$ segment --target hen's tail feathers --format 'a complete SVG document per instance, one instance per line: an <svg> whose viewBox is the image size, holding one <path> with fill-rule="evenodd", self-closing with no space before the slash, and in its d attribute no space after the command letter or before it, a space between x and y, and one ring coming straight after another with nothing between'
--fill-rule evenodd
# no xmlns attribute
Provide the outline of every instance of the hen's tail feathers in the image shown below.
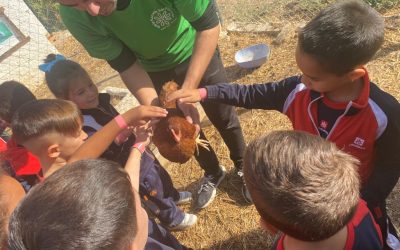
<svg viewBox="0 0 400 250"><path fill-rule="evenodd" d="M197 155L199 154L199 150L198 146L200 146L209 151L210 151L210 145L208 141L203 139L200 139L200 134L197 135L199 136L197 136L195 141L196 143L196 151Z"/></svg>

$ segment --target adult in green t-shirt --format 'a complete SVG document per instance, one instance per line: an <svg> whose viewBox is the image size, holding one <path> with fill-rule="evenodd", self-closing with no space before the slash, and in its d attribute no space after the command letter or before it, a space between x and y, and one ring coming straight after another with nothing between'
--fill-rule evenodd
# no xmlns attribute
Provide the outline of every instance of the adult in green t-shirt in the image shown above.
<svg viewBox="0 0 400 250"><path fill-rule="evenodd" d="M217 47L217 43L220 30L219 20L214 0L57 0L60 4L60 13L63 21L71 33L85 48L91 56L106 60L112 68L118 71L124 83L142 105L158 104L158 93L165 82L174 80L184 88L192 89L221 82L227 82L225 71ZM230 151L230 156L240 176L245 145L241 128L237 115L233 107L229 105L202 103L204 109L210 120L219 131ZM199 208L205 208L215 198L216 188L225 176L225 171L219 164L216 154L212 149L208 151L201 148L199 154L196 158L200 165L206 171L202 179L195 206ZM179 104L189 122L197 111L192 105ZM200 130L200 137L205 139L204 135ZM248 194L244 185L243 187L244 194Z"/></svg>

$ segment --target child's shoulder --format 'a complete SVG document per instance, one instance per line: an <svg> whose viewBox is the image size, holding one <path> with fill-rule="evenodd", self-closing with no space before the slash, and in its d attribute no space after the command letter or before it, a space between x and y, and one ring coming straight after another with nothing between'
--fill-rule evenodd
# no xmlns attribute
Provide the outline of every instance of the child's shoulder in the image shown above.
<svg viewBox="0 0 400 250"><path fill-rule="evenodd" d="M397 99L393 96L387 92L378 87L375 83L371 82L370 85L370 100L371 100L385 113L388 118L400 118L400 105Z"/></svg>

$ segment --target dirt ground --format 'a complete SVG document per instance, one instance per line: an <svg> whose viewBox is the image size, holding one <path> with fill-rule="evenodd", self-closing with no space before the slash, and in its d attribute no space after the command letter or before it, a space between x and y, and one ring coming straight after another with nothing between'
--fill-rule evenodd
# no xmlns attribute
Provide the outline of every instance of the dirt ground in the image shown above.
<svg viewBox="0 0 400 250"><path fill-rule="evenodd" d="M259 217L254 207L243 204L237 179L232 170L221 184L214 202L208 207L197 214L199 219L197 225L187 231L174 233L181 242L189 247L196 249L264 249L270 246L272 238L262 231L258 226ZM296 43L296 33L288 35L289 39L284 43L278 46L272 46L272 53L269 60L259 68L254 70L247 70L239 68L234 63L234 53L241 48L254 44L261 43L271 44L274 38L263 34L228 34L221 37L219 44L224 64L230 81L243 84L274 81L299 73L294 58L294 51ZM371 79L383 89L400 99L400 32L399 7L384 15L398 15L387 19L388 25L384 47L367 66ZM100 88L107 86L123 86L119 78L103 61L91 59L81 47L70 37L63 37L55 33L50 39L54 42L60 52L84 65ZM239 110L242 114L240 118L246 142L272 130L291 129L291 126L286 117L274 111L254 110L247 112ZM203 172L193 159L182 165L172 164L167 167L177 188L181 190L189 190L195 193L198 181L202 176ZM218 133L214 128L209 126L204 128L205 132L221 163L230 171L233 165L229 158L229 153ZM400 229L400 185L398 184L388 200L389 210L396 226ZM44 87L39 89L37 94L42 97L49 96L48 90ZM191 211L190 206L183 206L184 210Z"/></svg>
<svg viewBox="0 0 400 250"><path fill-rule="evenodd" d="M199 213L199 222L194 228L184 232L176 233L179 240L191 247L198 249L266 249L270 246L271 238L259 229L258 223L259 217L253 206L241 205L240 189L237 180L232 172L221 185L215 201L207 208ZM291 75L299 74L294 58L294 51L297 39L295 34L285 43L279 46L272 46L272 54L267 63L255 70L245 70L235 66L234 53L241 48L254 44L261 43L271 44L274 38L258 34L229 34L219 42L223 60L229 79L233 82L244 84L275 81ZM367 66L371 79L383 89L393 95L399 100L400 96L400 29L386 29L386 40L383 48ZM246 142L272 130L292 129L286 117L274 111L254 110L240 117ZM193 182L199 179L202 174L195 161L179 166L172 165L168 169L178 187L195 191ZM209 127L205 129L207 136L218 155L222 165L232 170L232 164L226 147L221 142L221 138L214 128ZM396 227L400 229L400 185L399 183L388 199L388 205L391 217L394 221ZM398 10L392 13L399 13Z"/></svg>

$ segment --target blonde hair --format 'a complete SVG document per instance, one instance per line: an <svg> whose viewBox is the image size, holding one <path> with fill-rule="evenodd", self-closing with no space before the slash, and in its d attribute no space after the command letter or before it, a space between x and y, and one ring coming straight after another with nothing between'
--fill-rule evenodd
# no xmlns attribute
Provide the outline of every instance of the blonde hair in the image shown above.
<svg viewBox="0 0 400 250"><path fill-rule="evenodd" d="M251 142L246 150L244 168L244 174L245 180L258 212L264 220L283 232L297 239L309 241L316 241L328 238L333 235L346 225L352 218L359 200L359 191L360 183L357 168L358 160L338 149L334 144L316 136L302 132L288 131L276 131Z"/></svg>

